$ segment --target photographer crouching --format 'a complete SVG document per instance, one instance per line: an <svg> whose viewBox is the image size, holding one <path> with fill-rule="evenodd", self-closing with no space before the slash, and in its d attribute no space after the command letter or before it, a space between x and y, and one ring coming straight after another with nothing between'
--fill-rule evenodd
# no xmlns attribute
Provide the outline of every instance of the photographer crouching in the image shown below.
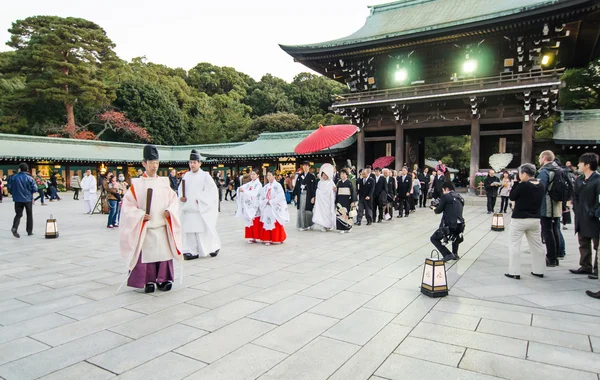
<svg viewBox="0 0 600 380"><path fill-rule="evenodd" d="M459 244L463 242L463 233L465 228L465 224L463 216L464 199L453 190L455 190L454 183L447 181L442 184L442 195L438 202L432 202L430 208L434 210L436 214L443 213L439 228L434 233L430 239L432 243L443 256L443 261L456 260L459 258L458 253ZM452 252L444 245L450 243L448 242L452 242Z"/></svg>

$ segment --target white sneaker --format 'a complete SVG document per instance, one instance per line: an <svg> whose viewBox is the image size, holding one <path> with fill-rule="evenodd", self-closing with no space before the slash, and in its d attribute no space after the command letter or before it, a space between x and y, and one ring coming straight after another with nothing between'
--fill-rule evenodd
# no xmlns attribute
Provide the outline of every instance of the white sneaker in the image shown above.
<svg viewBox="0 0 600 380"><path fill-rule="evenodd" d="M266 242L265 245L265 246L269 246L272 244L270 242Z"/></svg>

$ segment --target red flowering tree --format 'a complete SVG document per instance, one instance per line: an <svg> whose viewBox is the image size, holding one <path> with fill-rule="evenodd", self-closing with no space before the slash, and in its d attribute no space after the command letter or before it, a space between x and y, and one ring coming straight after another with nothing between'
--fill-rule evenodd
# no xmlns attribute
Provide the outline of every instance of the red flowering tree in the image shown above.
<svg viewBox="0 0 600 380"><path fill-rule="evenodd" d="M125 134L130 136L139 141L149 142L151 138L146 129L129 120L124 113L110 110L96 116L96 120L83 126L69 125L64 126L61 130L56 133L49 135L49 137L66 137L75 139L92 140L99 140L104 133L109 130L119 134ZM89 129L92 126L101 126L100 132L95 133Z"/></svg>

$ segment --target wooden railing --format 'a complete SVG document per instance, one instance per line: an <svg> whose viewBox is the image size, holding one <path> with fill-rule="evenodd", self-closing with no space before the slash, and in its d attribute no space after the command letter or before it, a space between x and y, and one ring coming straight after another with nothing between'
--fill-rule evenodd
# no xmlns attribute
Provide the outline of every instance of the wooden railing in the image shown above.
<svg viewBox="0 0 600 380"><path fill-rule="evenodd" d="M527 73L516 74L512 73L505 73L499 76L482 78L468 79L457 78L455 81L432 84L408 86L382 90L356 93L338 97L334 102L332 106L336 108L368 101L384 102L388 100L407 98L417 98L423 96L440 95L458 93L479 90L510 88L516 86L522 86L538 84L550 83L559 81L565 69L531 71Z"/></svg>

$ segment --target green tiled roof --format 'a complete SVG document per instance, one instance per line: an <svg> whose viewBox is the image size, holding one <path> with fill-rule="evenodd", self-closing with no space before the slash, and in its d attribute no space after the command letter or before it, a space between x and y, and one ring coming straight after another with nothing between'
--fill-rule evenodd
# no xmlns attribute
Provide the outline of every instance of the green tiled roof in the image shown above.
<svg viewBox="0 0 600 380"><path fill-rule="evenodd" d="M392 38L404 36L488 20L495 19L541 8L561 2L568 3L568 1L560 0L401 0L386 4L370 6L370 13L364 25L356 32L346 37L321 43L302 45L280 45L283 49L289 52L304 50L318 50Z"/></svg>
<svg viewBox="0 0 600 380"><path fill-rule="evenodd" d="M556 144L600 144L600 109L594 109L590 110L562 111L561 121L554 127L554 134L553 138Z"/></svg>

